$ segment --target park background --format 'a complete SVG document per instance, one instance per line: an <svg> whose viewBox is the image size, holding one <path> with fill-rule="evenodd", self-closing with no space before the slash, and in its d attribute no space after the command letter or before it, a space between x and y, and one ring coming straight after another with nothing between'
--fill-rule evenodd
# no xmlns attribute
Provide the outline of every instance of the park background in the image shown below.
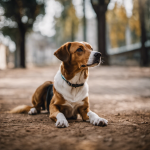
<svg viewBox="0 0 150 150"><path fill-rule="evenodd" d="M32 149L39 150L43 149L56 150L68 150L72 149L81 150L108 150L112 149L129 150L150 150L150 53L150 0L0 0L0 149L5 150L20 150ZM108 120L108 126L104 127L94 126L87 122L83 122L79 116L78 120L69 120L69 128L57 128L52 120L49 119L49 115L45 111L40 114L32 116L25 114L10 114L6 112L19 105L31 105L31 97L37 87L46 81L53 81L55 75L59 68L60 62L53 54L61 45L69 41L86 41L92 45L93 49L102 53L103 64L97 67L91 68L89 72L89 81L88 79L89 90L90 108L100 116Z"/></svg>
<svg viewBox="0 0 150 150"><path fill-rule="evenodd" d="M27 0L25 1L5 1L1 0L0 11L0 69L19 67L45 66L57 63L57 59L53 55L54 51L58 49L63 43L70 41L86 41L90 43L96 51L101 51L105 61L104 65L109 65L144 66L148 66L150 62L149 60L150 56L150 1L148 0L100 0L102 1L94 0L55 0L34 0L31 2Z"/></svg>

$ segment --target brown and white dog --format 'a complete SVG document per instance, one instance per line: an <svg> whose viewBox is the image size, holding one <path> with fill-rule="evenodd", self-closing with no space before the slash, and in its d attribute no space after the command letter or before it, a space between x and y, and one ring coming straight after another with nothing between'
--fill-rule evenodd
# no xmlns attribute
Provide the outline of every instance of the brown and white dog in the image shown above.
<svg viewBox="0 0 150 150"><path fill-rule="evenodd" d="M62 61L60 68L54 78L54 82L48 81L41 85L35 92L32 97L32 101L33 107L27 106L25 105L14 108L10 113L21 113L28 112L29 115L35 114L40 112L43 105L47 105L46 102L47 87L51 84L53 84L53 96L49 106L50 114L51 119L56 122L56 127L68 127L69 125L67 119L72 118L76 119L78 114L80 114L84 122L88 120L94 125L103 126L107 125L108 121L100 117L95 113L90 110L89 102L88 89L87 78L88 80L88 67L92 67L96 66L101 63L101 55L99 52L93 51L91 45L85 42L68 42L60 47L54 54L58 59Z"/></svg>

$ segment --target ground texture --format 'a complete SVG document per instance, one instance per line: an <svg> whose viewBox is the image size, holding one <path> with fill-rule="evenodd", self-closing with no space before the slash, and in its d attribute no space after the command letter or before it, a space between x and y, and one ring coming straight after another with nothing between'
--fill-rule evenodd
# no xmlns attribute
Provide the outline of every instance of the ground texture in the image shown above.
<svg viewBox="0 0 150 150"><path fill-rule="evenodd" d="M56 128L54 122L49 119L49 114L44 112L41 114L31 116L27 114L10 114L4 113L21 104L31 105L31 97L36 88L45 81L49 80L53 80L54 76L58 70L58 66L55 66L47 68L19 69L0 71L0 149L3 150L52 150L115 150L150 150L150 68L143 68L133 67L129 68L117 67L98 67L90 70L89 85L90 93L89 91L90 98L91 110L95 112L100 116L108 120L109 122L108 126L104 127L94 126L87 122L83 122L80 118L77 120L69 120L69 128Z"/></svg>

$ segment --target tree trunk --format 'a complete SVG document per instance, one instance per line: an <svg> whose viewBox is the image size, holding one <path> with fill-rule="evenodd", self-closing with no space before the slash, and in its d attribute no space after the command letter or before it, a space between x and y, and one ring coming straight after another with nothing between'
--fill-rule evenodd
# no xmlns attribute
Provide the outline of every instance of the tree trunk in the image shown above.
<svg viewBox="0 0 150 150"><path fill-rule="evenodd" d="M102 7L99 8L99 13L97 14L98 22L98 51L102 53L102 56L104 60L104 65L109 65L109 59L107 54L106 45L106 23L105 12L106 12L104 8Z"/></svg>
<svg viewBox="0 0 150 150"><path fill-rule="evenodd" d="M16 42L15 40L16 45L16 49L14 54L15 60L14 59L15 64L15 68L19 68L20 66L20 57L19 53L20 49L19 42L20 44L20 35L17 31L16 36Z"/></svg>
<svg viewBox="0 0 150 150"><path fill-rule="evenodd" d="M75 39L75 35L74 37L75 34L74 33L74 23L72 19L71 33L71 40L73 43Z"/></svg>
<svg viewBox="0 0 150 150"><path fill-rule="evenodd" d="M140 18L141 34L141 45L142 45L140 50L141 56L141 60L140 65L143 66L148 66L148 50L145 46L145 43L147 39L146 36L145 21L145 14L144 10L145 12L145 7L146 1L144 0L143 1L139 0L139 4L140 8L139 12Z"/></svg>
<svg viewBox="0 0 150 150"><path fill-rule="evenodd" d="M86 42L87 41L86 36L86 22L85 9L85 0L83 0L83 33L84 41Z"/></svg>
<svg viewBox="0 0 150 150"><path fill-rule="evenodd" d="M104 60L104 65L109 65L109 57L107 53L106 46L106 16L105 16L107 9L108 4L110 0L104 1L106 0L96 0L98 1L91 0L92 5L97 15L98 25L98 51L102 53L102 56Z"/></svg>
<svg viewBox="0 0 150 150"><path fill-rule="evenodd" d="M23 28L23 24L19 26L20 38L19 44L20 48L20 54L19 52L20 58L20 67L22 68L26 68L25 57L25 37L26 31L24 27Z"/></svg>

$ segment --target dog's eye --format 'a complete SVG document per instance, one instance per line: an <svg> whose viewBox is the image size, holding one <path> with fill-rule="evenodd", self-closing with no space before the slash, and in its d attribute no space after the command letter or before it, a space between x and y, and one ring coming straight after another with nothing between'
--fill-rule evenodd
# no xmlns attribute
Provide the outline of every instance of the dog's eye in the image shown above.
<svg viewBox="0 0 150 150"><path fill-rule="evenodd" d="M75 51L79 52L82 52L83 50L80 48Z"/></svg>

